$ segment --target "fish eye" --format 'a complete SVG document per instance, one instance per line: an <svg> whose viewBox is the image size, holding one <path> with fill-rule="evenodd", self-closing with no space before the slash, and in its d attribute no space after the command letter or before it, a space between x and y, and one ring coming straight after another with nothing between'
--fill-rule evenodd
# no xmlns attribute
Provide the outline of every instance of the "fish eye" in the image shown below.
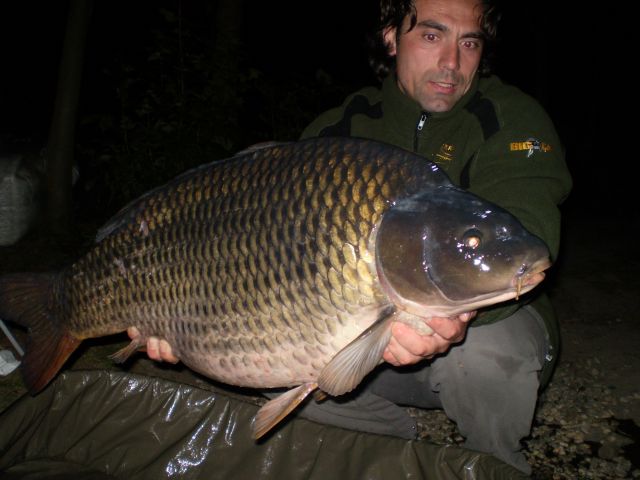
<svg viewBox="0 0 640 480"><path fill-rule="evenodd" d="M481 244L481 233L477 229L473 228L465 232L463 239L463 243L467 248L474 249L478 248Z"/></svg>

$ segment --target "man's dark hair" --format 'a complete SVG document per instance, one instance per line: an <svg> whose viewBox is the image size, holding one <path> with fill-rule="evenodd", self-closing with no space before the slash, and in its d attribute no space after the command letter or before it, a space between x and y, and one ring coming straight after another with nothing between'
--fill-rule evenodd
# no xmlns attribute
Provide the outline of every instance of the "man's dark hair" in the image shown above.
<svg viewBox="0 0 640 480"><path fill-rule="evenodd" d="M370 65L380 81L395 69L395 56L391 57L388 53L388 46L384 43L383 32L389 27L395 27L398 37L401 33L401 29L405 18L409 15L409 31L414 28L417 22L417 12L415 6L415 0L380 0L380 24L371 43ZM500 14L494 0L479 0L482 8L480 24L484 37L483 55L480 64L479 71L480 75L488 75L491 70L491 58L497 35L497 25L500 19Z"/></svg>

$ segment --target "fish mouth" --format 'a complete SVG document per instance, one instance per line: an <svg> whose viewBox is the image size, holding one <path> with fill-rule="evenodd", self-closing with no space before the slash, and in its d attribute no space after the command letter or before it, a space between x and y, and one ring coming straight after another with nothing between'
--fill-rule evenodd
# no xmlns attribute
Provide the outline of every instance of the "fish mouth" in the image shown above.
<svg viewBox="0 0 640 480"><path fill-rule="evenodd" d="M516 290L515 300L518 300L521 295L531 290L545 278L545 272L552 264L549 258L545 258L535 262L530 266L523 264L518 273L513 280L513 285Z"/></svg>

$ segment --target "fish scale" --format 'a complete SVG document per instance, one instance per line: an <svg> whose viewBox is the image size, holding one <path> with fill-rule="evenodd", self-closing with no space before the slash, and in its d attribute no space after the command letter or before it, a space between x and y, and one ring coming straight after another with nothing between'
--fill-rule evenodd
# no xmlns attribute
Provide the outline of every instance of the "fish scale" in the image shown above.
<svg viewBox="0 0 640 480"><path fill-rule="evenodd" d="M315 269L310 267L310 261L302 263L302 275L298 276L298 268L292 268L293 280L302 286L293 294L298 296L294 311L298 316L303 315L302 323L307 326L305 329L306 335L299 335L296 340L314 341L309 327L322 334L328 333L329 328L321 317L322 308L310 299L311 295L317 295ZM324 193L324 199L330 206L345 202L345 190L337 190L337 185L343 174L339 172L333 176L334 184L319 178L317 182ZM167 218L188 217L188 211L180 211L180 205L188 207L192 204L191 199L184 196L184 189L181 184L176 190L176 199L170 198L166 204L176 206L178 213L174 215L167 214ZM244 227L253 223L246 218L229 215L222 224L223 228L217 230L219 235L225 230L237 233ZM334 233L331 255L335 267L344 262L344 257L338 247L344 247L344 239ZM250 184L239 180L237 175L231 175L230 189L223 189L223 193L231 195L242 189L247 189ZM237 242L231 241L222 244L221 249L226 258L236 258L238 253L242 248L238 247ZM281 244L278 248L268 248L267 258L273 261L281 261L289 253ZM169 339L178 353L185 348L178 338L170 338L171 333L155 331L155 334ZM231 203L222 202L222 209L230 211L239 208L245 211L248 207L247 197L243 197L241 204L237 206ZM282 192L293 192L293 198L299 202L304 190L297 185L285 186ZM274 224L266 224L272 238L284 235L286 241L291 241L286 230L270 227ZM184 226L178 226L168 231L169 238L180 238L185 236ZM180 260L179 250L167 249L168 254L165 260L171 264ZM285 217L282 212L274 211L276 219L294 218L295 211L287 205ZM167 276L173 275L178 282L186 276L181 264ZM187 300L184 294L171 293L165 296L180 304ZM220 265L220 269L237 276L236 263ZM248 342L241 336L238 340L242 350L248 353L251 349ZM274 291L273 281L269 282L267 272L267 281L262 283L268 291ZM250 334L256 327L252 328L245 322L241 322L245 334ZM263 305L263 311L272 309L263 298L259 298L258 303ZM235 304L232 309L241 315L245 313L241 305ZM235 289L227 289L224 293L224 297L229 298ZM342 221L342 211L334 216L333 221ZM313 168L317 172L323 172L320 165L317 161ZM219 271L219 277L229 285L228 278ZM214 209L213 214L219 218L219 210ZM297 249L294 248L292 253L295 261ZM288 198L287 193L283 193L282 198ZM166 207L161 209L166 212ZM310 276L314 281L309 281Z"/></svg>

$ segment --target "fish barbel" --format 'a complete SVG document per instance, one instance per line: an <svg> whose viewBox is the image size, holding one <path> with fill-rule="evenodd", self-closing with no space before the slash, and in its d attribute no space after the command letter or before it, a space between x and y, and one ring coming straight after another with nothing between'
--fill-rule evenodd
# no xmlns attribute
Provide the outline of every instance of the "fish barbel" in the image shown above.
<svg viewBox="0 0 640 480"><path fill-rule="evenodd" d="M33 394L44 388L83 339L114 334L135 326L142 335L114 356L121 362L153 336L167 340L174 352L189 368L227 384L258 388L295 387L263 406L254 420L254 437L261 437L316 388L333 396L353 390L382 360L382 353L390 338L391 321L407 322L424 333L431 333L423 320L433 316L450 316L514 298L530 290L541 281L549 264L547 247L506 211L454 186L443 171L426 159L386 144L350 138L320 138L247 150L229 159L197 167L130 203L99 231L94 248L66 269L48 274L10 274L0 277L0 316L29 328L30 334L22 369L26 385Z"/></svg>

